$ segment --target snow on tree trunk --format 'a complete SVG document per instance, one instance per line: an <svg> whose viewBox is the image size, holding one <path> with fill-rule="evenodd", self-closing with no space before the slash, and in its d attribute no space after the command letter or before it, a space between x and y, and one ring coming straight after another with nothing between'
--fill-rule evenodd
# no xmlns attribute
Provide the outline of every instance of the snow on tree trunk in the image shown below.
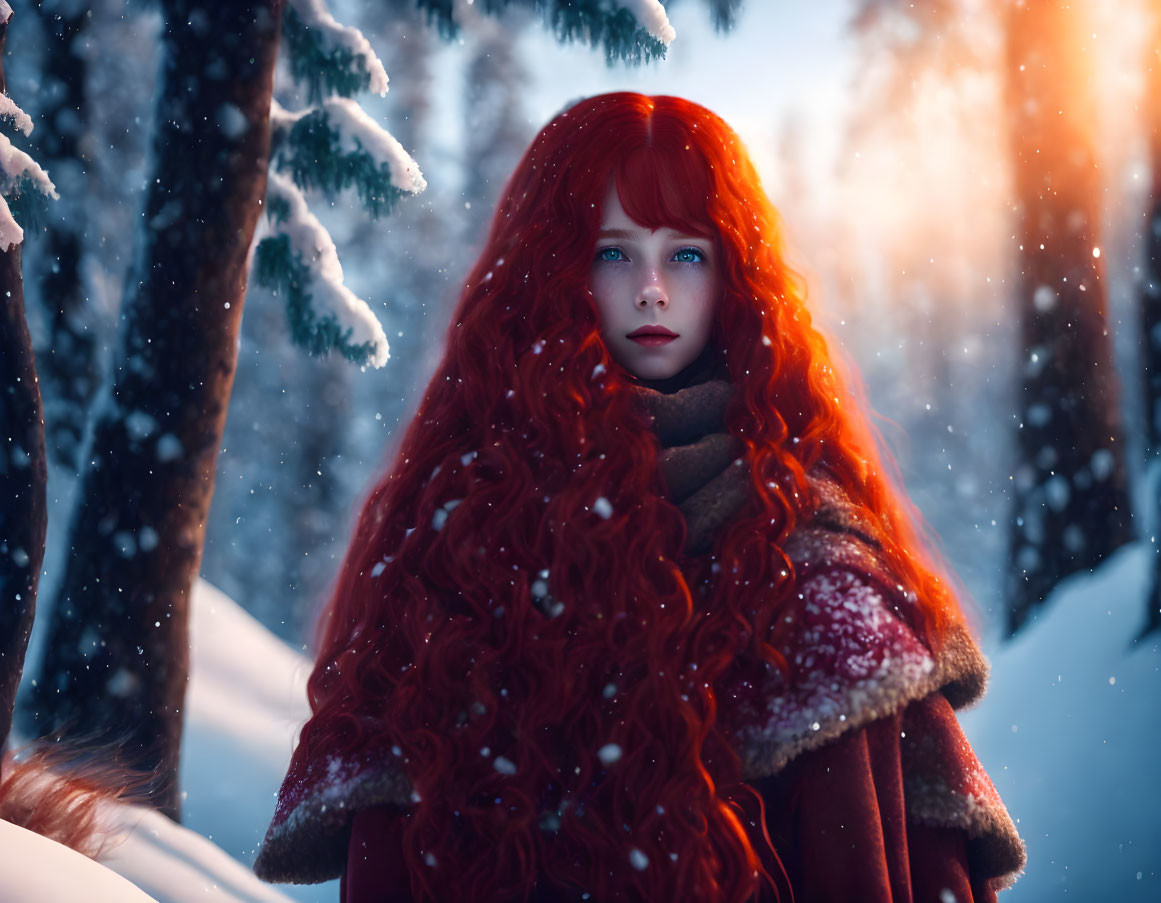
<svg viewBox="0 0 1161 903"><path fill-rule="evenodd" d="M85 743L117 743L123 764L156 773L151 803L175 819L179 813L178 760L188 668L188 597L200 562L216 464L236 363L238 334L247 276L247 255L262 206L269 154L269 116L283 0L239 0L229 3L164 0L164 56L147 193L134 270L122 308L120 346L110 393L102 397L68 535L70 551L52 614L41 675L21 712L33 734L59 733Z"/></svg>
<svg viewBox="0 0 1161 903"><path fill-rule="evenodd" d="M21 244L14 244L6 250L0 247L0 399L0 507L0 751L5 747L12 721L14 699L22 674L25 654L34 617L38 579L44 552L47 521L46 492L47 474L41 400L30 336L26 323L21 268ZM8 24L13 11L0 1L0 94L6 90L3 63Z"/></svg>
<svg viewBox="0 0 1161 903"><path fill-rule="evenodd" d="M43 92L45 99L39 118L50 125L36 131L37 158L47 166L64 195L65 203L55 207L45 226L46 233L34 261L28 261L39 288L39 299L48 314L49 334L44 348L37 353L44 391L47 446L54 462L74 472L79 466L80 446L90 408L100 380L96 337L90 329L91 311L81 270L85 216L86 177L81 148L88 113L85 92L87 62L83 36L92 14L86 5L37 4L47 48L42 53L42 83L54 86L53 90Z"/></svg>
<svg viewBox="0 0 1161 903"><path fill-rule="evenodd" d="M1024 384L1013 492L1014 509L1007 592L1009 630L1015 633L1054 586L1069 574L1091 568L1131 538L1117 387L1106 314L1106 296L1099 237L1101 191L1093 144L1095 113L1091 73L1076 10L1062 0L1010 5L1007 22L1007 73L1017 209L1016 237L1021 274L1019 289Z"/></svg>

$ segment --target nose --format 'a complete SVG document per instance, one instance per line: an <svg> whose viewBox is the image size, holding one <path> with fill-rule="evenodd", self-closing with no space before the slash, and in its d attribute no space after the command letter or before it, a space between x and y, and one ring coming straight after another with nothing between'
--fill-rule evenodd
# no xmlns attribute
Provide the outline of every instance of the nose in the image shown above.
<svg viewBox="0 0 1161 903"><path fill-rule="evenodd" d="M663 309L668 306L668 295L656 271L651 271L647 280L638 293L636 304L640 309L645 309L652 305Z"/></svg>

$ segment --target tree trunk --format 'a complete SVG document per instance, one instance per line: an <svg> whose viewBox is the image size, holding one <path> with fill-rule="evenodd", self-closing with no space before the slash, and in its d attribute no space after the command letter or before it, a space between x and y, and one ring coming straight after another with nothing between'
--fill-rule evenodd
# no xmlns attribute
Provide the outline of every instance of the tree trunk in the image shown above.
<svg viewBox="0 0 1161 903"><path fill-rule="evenodd" d="M79 467L80 445L100 376L95 336L88 327L89 305L81 270L85 221L86 173L81 151L82 127L87 115L85 90L86 62L79 40L92 15L87 5L67 6L40 1L37 6L47 46L43 52L43 83L54 86L40 115L46 126L34 132L38 161L51 172L64 201L55 205L48 218L37 273L41 302L48 312L50 328L47 345L37 354L44 385L47 446L54 462L74 472Z"/></svg>
<svg viewBox="0 0 1161 903"><path fill-rule="evenodd" d="M21 245L15 245L6 251L0 248L0 364L0 501L0 620L0 752L5 747L11 726L15 694L19 685L34 614L39 575L44 553L47 521L46 494L47 471L41 401L29 331L26 324L21 269ZM3 65L8 22L0 23L0 92L7 90Z"/></svg>
<svg viewBox="0 0 1161 903"><path fill-rule="evenodd" d="M1146 230L1144 269L1141 285L1140 306L1144 387L1144 409L1146 420L1146 459L1152 459L1161 454L1161 2L1154 2L1152 38L1148 46L1147 70L1146 113L1148 118L1152 176L1150 206ZM1144 634L1161 629L1161 542L1154 542L1152 583L1148 595ZM1161 532L1161 486L1157 498L1153 499L1155 529Z"/></svg>
<svg viewBox="0 0 1161 903"><path fill-rule="evenodd" d="M1106 318L1106 295L1099 252L1100 184L1093 144L1095 110L1089 63L1092 54L1084 54L1076 10L1063 0L1041 0L1008 7L1008 87L1018 209L1021 337L1025 364L1018 462L1014 482L1014 509L1008 583L1008 627L1013 634L1060 580L1075 572L1091 568L1132 537L1116 382Z"/></svg>
<svg viewBox="0 0 1161 903"><path fill-rule="evenodd" d="M175 819L179 815L178 764L188 667L188 600L199 567L215 470L236 363L238 335L247 276L247 255L264 195L269 153L269 110L283 1L239 0L229 3L165 0L162 73L149 182L134 271L122 307L119 353L110 394L101 401L69 531L70 554L54 606L40 681L21 711L39 734L63 735L85 744L116 744L123 765L155 773L150 803Z"/></svg>

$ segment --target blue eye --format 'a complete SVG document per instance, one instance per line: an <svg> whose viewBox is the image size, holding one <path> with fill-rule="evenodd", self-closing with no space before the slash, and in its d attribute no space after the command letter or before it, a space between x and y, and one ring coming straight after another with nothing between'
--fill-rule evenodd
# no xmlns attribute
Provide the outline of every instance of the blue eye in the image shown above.
<svg viewBox="0 0 1161 903"><path fill-rule="evenodd" d="M687 247L676 251L672 259L677 262L684 263L697 263L704 262L705 256L703 251L694 247Z"/></svg>
<svg viewBox="0 0 1161 903"><path fill-rule="evenodd" d="M598 261L620 261L626 259L620 248L614 247L606 247L598 250L596 256Z"/></svg>

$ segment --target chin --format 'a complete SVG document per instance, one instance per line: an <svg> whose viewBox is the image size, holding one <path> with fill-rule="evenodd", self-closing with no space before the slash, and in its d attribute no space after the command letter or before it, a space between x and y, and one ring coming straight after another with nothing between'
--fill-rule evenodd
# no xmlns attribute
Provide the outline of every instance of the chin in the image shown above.
<svg viewBox="0 0 1161 903"><path fill-rule="evenodd" d="M653 380L667 379L679 373L688 362L673 358L664 359L656 356L651 359L626 361L625 368L635 376L642 379Z"/></svg>
<svg viewBox="0 0 1161 903"><path fill-rule="evenodd" d="M681 367L671 367L654 365L635 368L630 369L632 373L639 378L649 380L661 380L670 378L680 371Z"/></svg>

